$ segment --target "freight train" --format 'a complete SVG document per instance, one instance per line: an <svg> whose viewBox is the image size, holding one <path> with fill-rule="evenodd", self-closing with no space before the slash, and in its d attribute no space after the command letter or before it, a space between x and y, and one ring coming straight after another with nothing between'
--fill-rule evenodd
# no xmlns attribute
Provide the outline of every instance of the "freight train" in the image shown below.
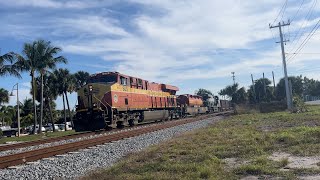
<svg viewBox="0 0 320 180"><path fill-rule="evenodd" d="M138 78L129 76L115 72L102 72L90 76L86 85L82 87L77 91L78 97L78 103L76 107L76 114L73 120L75 131L92 131L110 128L120 128L124 126L133 126L142 123L175 119L199 114L203 114L212 112L221 111L221 104L226 105L226 103L221 101L216 97L206 105L205 107L201 96L187 94L181 95L176 95L179 88L171 85L152 82ZM225 106L223 110L227 110Z"/></svg>

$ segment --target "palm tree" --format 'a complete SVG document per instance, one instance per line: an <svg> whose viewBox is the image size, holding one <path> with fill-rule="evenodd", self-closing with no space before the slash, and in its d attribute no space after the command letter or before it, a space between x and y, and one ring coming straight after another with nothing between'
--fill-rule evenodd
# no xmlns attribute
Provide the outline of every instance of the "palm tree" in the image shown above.
<svg viewBox="0 0 320 180"><path fill-rule="evenodd" d="M70 92L74 87L73 82L74 82L73 78L68 69L59 69L57 70L56 70L52 73L55 75L56 81L56 85L57 91L59 95L62 95L63 101L64 112L65 130L66 130L66 115L65 100L67 103L69 115L69 119L72 120L70 108L68 99L67 92Z"/></svg>
<svg viewBox="0 0 320 180"><path fill-rule="evenodd" d="M15 108L12 106L2 106L0 109L0 117L2 121L2 125L3 125L5 121L7 125L8 124L10 125L12 122L13 117L14 119L15 113Z"/></svg>
<svg viewBox="0 0 320 180"><path fill-rule="evenodd" d="M2 88L0 88L0 105L4 103L8 103L9 101L9 92L6 90Z"/></svg>
<svg viewBox="0 0 320 180"><path fill-rule="evenodd" d="M11 52L0 56L0 76L11 75L15 76L16 77L21 78L21 76L19 72L21 71L21 67L20 67L18 62L17 62L15 57L15 53Z"/></svg>
<svg viewBox="0 0 320 180"><path fill-rule="evenodd" d="M45 85L43 88L44 105L46 105L47 106L49 110L50 120L52 124L53 128L53 131L55 131L53 116L51 104L52 104L52 100L54 100L56 99L58 95L58 91L55 88L56 83L57 81L54 74L50 73L49 75L45 74L44 73L43 78L40 77L36 78L37 90L37 91L41 90L39 89L41 86L41 81L42 79ZM38 94L35 98L39 101L41 101L41 95Z"/></svg>
<svg viewBox="0 0 320 180"><path fill-rule="evenodd" d="M40 64L39 69L40 67L41 83L41 98L40 103L41 107L40 111L40 115L39 134L41 131L43 119L43 85L44 87L43 81L43 77L46 72L47 69L53 69L55 68L57 63L67 63L67 61L63 56L53 57L55 56L60 52L63 50L61 48L52 46L50 41L39 40L38 43L38 52L42 55L41 60L42 63Z"/></svg>
<svg viewBox="0 0 320 180"><path fill-rule="evenodd" d="M83 71L79 71L77 72L72 76L74 76L75 86L75 90L79 89L80 88L85 85L90 75L88 72Z"/></svg>
<svg viewBox="0 0 320 180"><path fill-rule="evenodd" d="M32 113L33 106L32 99L25 99L22 104L21 109L21 114L22 116L26 116Z"/></svg>
<svg viewBox="0 0 320 180"><path fill-rule="evenodd" d="M8 91L2 88L0 88L0 105L4 103L8 103L9 101L9 95ZM6 106L2 106L0 110L0 117L2 121L2 125L4 125L4 121L7 117L7 113L5 112L6 110Z"/></svg>
<svg viewBox="0 0 320 180"><path fill-rule="evenodd" d="M36 72L40 73L41 79L43 79L43 75L46 73L47 69L54 69L57 63L65 63L68 61L62 56L55 57L61 50L61 48L52 46L50 41L41 40L37 40L32 43L28 43L24 44L23 52L23 56L17 55L19 61L24 70L28 71L31 77L33 102L34 108L34 132L37 123L36 110L36 105L35 101L36 93L35 74ZM41 98L40 102L41 106L39 129L40 134L42 126L43 106L43 80L41 80Z"/></svg>

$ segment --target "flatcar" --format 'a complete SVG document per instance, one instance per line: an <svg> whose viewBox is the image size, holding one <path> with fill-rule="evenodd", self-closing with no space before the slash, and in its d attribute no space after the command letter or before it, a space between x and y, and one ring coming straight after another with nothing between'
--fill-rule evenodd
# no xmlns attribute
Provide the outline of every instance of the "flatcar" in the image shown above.
<svg viewBox="0 0 320 180"><path fill-rule="evenodd" d="M177 100L176 93L179 89L178 87L170 85L151 82L138 78L129 76L115 72L102 72L90 76L86 85L81 88L77 91L78 97L78 104L76 107L76 114L74 118L74 126L76 131L91 131L109 128L122 127L126 125L132 126L135 124L151 121L162 120L166 120L177 116Z"/></svg>

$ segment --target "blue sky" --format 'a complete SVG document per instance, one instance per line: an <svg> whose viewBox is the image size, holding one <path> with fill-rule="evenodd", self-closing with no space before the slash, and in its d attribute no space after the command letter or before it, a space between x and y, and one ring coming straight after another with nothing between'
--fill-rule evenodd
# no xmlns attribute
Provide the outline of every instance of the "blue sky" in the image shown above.
<svg viewBox="0 0 320 180"><path fill-rule="evenodd" d="M104 71L115 71L157 82L169 83L180 88L180 93L192 93L199 88L205 88L217 93L220 89L232 83L231 72L235 72L237 82L242 86L248 87L251 81L250 75L253 74L254 78L261 78L264 71L266 76L271 79L274 70L276 79L283 77L280 46L274 42L279 40L279 34L277 29L269 30L269 23L277 22L283 20L293 19L291 26L284 28L286 38L290 39L285 48L287 53L293 53L320 19L320 3L315 0L289 0L284 12L277 16L285 1L274 0L260 1L249 0L245 1L233 0L201 0L197 1L189 0L178 1L160 0L93 0L89 1L81 0L0 0L0 42L1 54L11 51L21 52L23 44L40 38L51 41L55 45L63 49L62 54L69 60L69 64L58 66L70 69L71 73L82 70L92 73ZM314 78L319 79L319 62L318 58L319 34L315 33L298 55L287 63L289 75L303 75ZM20 99L29 98L30 78L26 72L21 79L10 77L1 77L0 86L10 91L15 83L20 82ZM70 99L72 108L76 102L76 94L71 94ZM57 100L58 108L62 108L61 97ZM10 104L14 104L15 98L11 98Z"/></svg>

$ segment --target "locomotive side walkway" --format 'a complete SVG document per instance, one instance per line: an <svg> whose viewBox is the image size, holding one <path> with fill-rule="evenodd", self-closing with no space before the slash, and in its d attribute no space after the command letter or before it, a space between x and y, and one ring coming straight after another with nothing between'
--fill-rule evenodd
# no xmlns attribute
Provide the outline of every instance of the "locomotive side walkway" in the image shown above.
<svg viewBox="0 0 320 180"><path fill-rule="evenodd" d="M158 143L187 131L205 127L214 122L222 118L223 117L214 117L186 124L185 124L138 136L129 138L87 149L84 149L74 153L67 154L57 157L45 159L29 164L19 166L14 169L0 169L0 177L6 179L45 179L60 178L64 179L77 177L85 174L89 171L98 168L111 166L120 159L120 158L133 152L137 152L151 145Z"/></svg>
<svg viewBox="0 0 320 180"><path fill-rule="evenodd" d="M90 179L229 179L320 179L320 106L308 107L309 112L297 114L292 114L288 112L282 112L263 114L258 113L233 116L217 123L210 127L185 134L181 136L129 156L109 169L103 169L88 175L82 178L83 180Z"/></svg>

